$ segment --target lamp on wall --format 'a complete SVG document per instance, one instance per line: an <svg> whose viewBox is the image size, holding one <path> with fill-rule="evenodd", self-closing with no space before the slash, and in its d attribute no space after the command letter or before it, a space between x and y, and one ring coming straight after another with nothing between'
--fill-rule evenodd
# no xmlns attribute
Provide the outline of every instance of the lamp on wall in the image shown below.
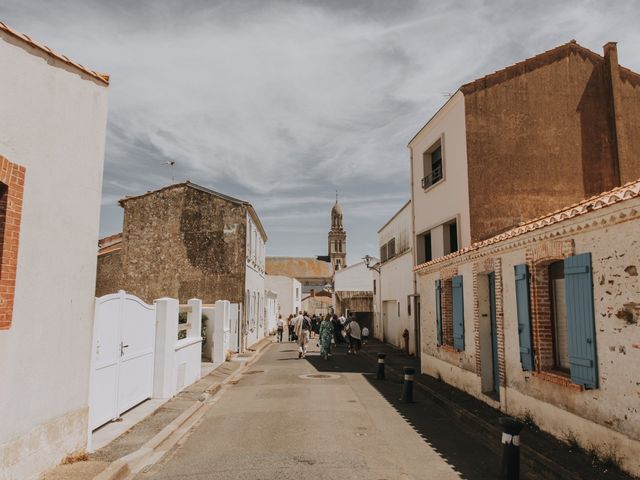
<svg viewBox="0 0 640 480"><path fill-rule="evenodd" d="M369 255L365 255L363 258L365 265L368 269L373 270L379 273L380 273L380 265L377 261L376 263L372 265L372 261L377 260Z"/></svg>

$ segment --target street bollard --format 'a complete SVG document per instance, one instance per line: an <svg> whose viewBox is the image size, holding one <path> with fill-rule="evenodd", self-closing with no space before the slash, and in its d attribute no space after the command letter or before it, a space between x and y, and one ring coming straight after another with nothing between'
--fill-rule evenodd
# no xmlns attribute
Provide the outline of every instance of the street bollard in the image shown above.
<svg viewBox="0 0 640 480"><path fill-rule="evenodd" d="M500 479L505 480L519 480L520 476L520 433L524 426L522 422L510 417L500 417L499 422L503 429L502 439L503 449L503 455L501 473Z"/></svg>
<svg viewBox="0 0 640 480"><path fill-rule="evenodd" d="M385 380L385 362L386 354L382 353L378 353L378 367L376 377L376 379L381 380Z"/></svg>
<svg viewBox="0 0 640 480"><path fill-rule="evenodd" d="M403 387L402 396L401 400L406 403L413 403L413 386L414 380L415 368L411 367L404 367L404 380Z"/></svg>

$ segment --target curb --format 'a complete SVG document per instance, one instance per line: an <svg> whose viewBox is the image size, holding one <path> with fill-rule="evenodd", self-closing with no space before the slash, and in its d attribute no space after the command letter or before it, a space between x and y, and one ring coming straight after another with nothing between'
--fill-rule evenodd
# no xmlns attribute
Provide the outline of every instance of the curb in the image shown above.
<svg viewBox="0 0 640 480"><path fill-rule="evenodd" d="M498 437L502 436L502 430L482 418L463 408L456 408L454 403L450 401L420 381L417 375L413 382L436 402L454 414L465 419L473 422L484 431ZM526 445L520 445L521 451L527 455L535 462L539 464L552 473L560 478L568 480L582 480L582 477L575 473L567 470L559 464L551 461L534 449ZM402 374L395 368L385 365L386 370L395 375L402 377ZM371 354L365 351L364 354L373 359Z"/></svg>
<svg viewBox="0 0 640 480"><path fill-rule="evenodd" d="M264 341L261 345L257 345L251 358L241 364L239 368L221 382L215 382L207 387L196 403L183 412L137 450L114 461L104 470L92 479L95 480L125 480L129 479L146 467L159 461L165 454L169 450L182 439L205 413L212 404L209 400L224 388L241 378L245 371L259 359L266 348L274 342Z"/></svg>

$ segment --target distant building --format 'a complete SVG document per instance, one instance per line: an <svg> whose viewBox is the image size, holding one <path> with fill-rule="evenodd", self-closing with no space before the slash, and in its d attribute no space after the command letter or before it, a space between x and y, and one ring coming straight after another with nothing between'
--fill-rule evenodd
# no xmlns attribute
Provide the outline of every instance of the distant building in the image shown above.
<svg viewBox="0 0 640 480"><path fill-rule="evenodd" d="M308 312L309 315L316 315L324 317L328 314L333 313L333 302L331 294L325 291L319 292L312 291L311 293L302 299L302 310Z"/></svg>
<svg viewBox="0 0 640 480"><path fill-rule="evenodd" d="M334 312L340 315L354 314L361 326L366 326L373 332L373 294L375 271L368 269L364 261L351 265L336 272L334 276Z"/></svg>
<svg viewBox="0 0 640 480"><path fill-rule="evenodd" d="M573 41L461 86L409 143L411 159L415 264L420 264L453 252L544 214L640 177L640 75L618 65L616 43L606 43L602 57Z"/></svg>
<svg viewBox="0 0 640 480"><path fill-rule="evenodd" d="M71 454L85 450L87 444L90 364L94 314L95 252L98 237L107 114L109 77L86 68L0 23L0 185L0 372L0 478L33 480Z"/></svg>
<svg viewBox="0 0 640 480"><path fill-rule="evenodd" d="M291 315L295 315L301 310L302 290L301 283L296 279L281 275L266 275L265 280L265 288L276 293L278 297L279 313L285 320Z"/></svg>
<svg viewBox="0 0 640 480"><path fill-rule="evenodd" d="M411 203L409 200L378 232L378 239L380 251L379 273L374 297L378 303L375 309L380 312L379 326L374 329L375 335L381 339L400 348L404 348L405 342L403 335L406 329L409 336L409 353L415 353L417 344L416 330L416 307L413 268Z"/></svg>
<svg viewBox="0 0 640 480"><path fill-rule="evenodd" d="M297 279L301 284L303 293L308 294L312 291L319 292L332 283L333 272L345 267L347 262L346 237L342 221L342 208L337 199L331 210L331 228L328 235L328 255L313 257L279 257L275 256L266 258L266 273L270 275L281 276Z"/></svg>
<svg viewBox="0 0 640 480"><path fill-rule="evenodd" d="M241 349L259 340L259 333L265 329L264 305L265 247L267 236L255 210L249 203L189 182L173 185L137 196L121 199L120 204L124 209L124 228L121 236L112 236L101 240L98 256L98 277L96 295L101 296L122 289L149 302L162 297L178 298L182 304L193 298L201 298L205 304L214 304L218 299L241 305Z"/></svg>

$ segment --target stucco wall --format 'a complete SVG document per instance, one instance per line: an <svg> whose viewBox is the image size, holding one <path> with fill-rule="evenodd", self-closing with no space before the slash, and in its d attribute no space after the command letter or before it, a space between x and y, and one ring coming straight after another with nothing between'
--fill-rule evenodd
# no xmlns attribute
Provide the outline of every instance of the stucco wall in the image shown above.
<svg viewBox="0 0 640 480"><path fill-rule="evenodd" d="M549 64L464 96L466 120L469 190L472 241L484 239L526 221L610 189L617 185L612 137L613 123L610 104L610 89L603 60L597 61L574 52ZM628 179L640 177L640 170L628 175Z"/></svg>
<svg viewBox="0 0 640 480"><path fill-rule="evenodd" d="M410 143L412 171L412 199L414 219L414 233L418 235L453 219L458 219L458 233L461 248L470 244L470 228L467 171L467 151L465 127L465 102L461 92L457 92L434 116ZM426 190L422 189L421 180L424 176L423 161L423 154L440 139L442 143L444 179ZM432 250L433 258L443 255L444 247L442 240L434 235L432 239Z"/></svg>
<svg viewBox="0 0 640 480"><path fill-rule="evenodd" d="M184 185L158 191L151 194L130 199L124 202L124 223L122 248L123 264L122 288L148 302L161 297L177 298L183 303L192 298L199 298L208 305L218 300L228 300L233 303L242 303L245 272L246 208L242 206Z"/></svg>
<svg viewBox="0 0 640 480"><path fill-rule="evenodd" d="M373 276L372 271L367 268L363 261L338 271L334 274L334 287L335 291L373 291Z"/></svg>
<svg viewBox="0 0 640 480"><path fill-rule="evenodd" d="M29 479L56 463L67 454L86 446L89 364L92 335L96 260L107 110L107 90L104 85L0 32L0 106L0 155L26 168L13 320L11 327L0 334L0 407L0 470L5 478Z"/></svg>
<svg viewBox="0 0 640 480"><path fill-rule="evenodd" d="M561 438L574 438L586 448L594 447L603 454L613 451L622 456L623 468L640 474L640 413L638 409L640 377L636 366L640 364L640 258L638 254L640 243L637 233L640 228L640 199L634 199L559 223L441 263L419 275L418 285L422 300L422 363L424 371L460 388L493 405L499 405L482 393L480 373L474 367L474 321L473 272L472 263L484 258L497 258L501 261L504 341L503 367L506 380L500 391L500 409L512 415L530 415L541 428ZM568 248L575 254L590 252L592 256L594 305L599 388L586 391L575 385L534 372L523 372L520 359L515 292L514 265L525 263L528 251L559 251ZM464 276L466 352L454 353L436 345L436 324L434 304L434 281L444 273L454 271Z"/></svg>
<svg viewBox="0 0 640 480"><path fill-rule="evenodd" d="M265 279L265 288L278 293L278 301L280 308L280 313L286 320L290 314L294 314L301 309L302 288L300 282L295 279L280 275L267 275ZM296 300L296 288L298 289L298 297Z"/></svg>

